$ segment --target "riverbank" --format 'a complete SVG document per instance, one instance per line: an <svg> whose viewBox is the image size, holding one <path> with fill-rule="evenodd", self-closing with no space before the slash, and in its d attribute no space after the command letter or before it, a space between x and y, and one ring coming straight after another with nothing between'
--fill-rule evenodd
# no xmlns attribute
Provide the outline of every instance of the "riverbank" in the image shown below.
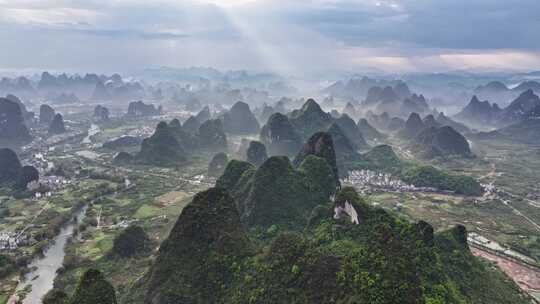
<svg viewBox="0 0 540 304"><path fill-rule="evenodd" d="M24 295L22 302L24 304L35 304L40 302L42 297L50 290L52 289L57 270L62 266L65 254L65 247L68 239L72 237L75 229L84 219L88 205L86 205L78 211L73 220L62 228L50 247L45 250L42 258L34 260L29 266L30 272L27 273L17 288L16 293L23 292ZM24 293L27 289L29 293Z"/></svg>

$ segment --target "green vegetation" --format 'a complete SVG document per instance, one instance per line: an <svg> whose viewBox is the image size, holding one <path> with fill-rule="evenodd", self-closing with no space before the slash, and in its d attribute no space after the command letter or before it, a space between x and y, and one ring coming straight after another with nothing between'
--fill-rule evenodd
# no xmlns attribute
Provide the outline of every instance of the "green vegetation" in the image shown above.
<svg viewBox="0 0 540 304"><path fill-rule="evenodd" d="M148 253L151 249L150 247L151 243L145 231L141 227L137 226L130 226L122 231L114 240L112 251L114 255L121 257L130 257L142 254Z"/></svg>
<svg viewBox="0 0 540 304"><path fill-rule="evenodd" d="M346 136L354 145L355 149L365 149L370 147L366 142L363 135L357 125L352 118L350 118L347 114L343 114L340 118L336 119L335 122L343 131Z"/></svg>
<svg viewBox="0 0 540 304"><path fill-rule="evenodd" d="M193 176L198 175L206 171L210 155L202 154L200 159L193 157L187 164L179 169L175 168L142 167L130 165L121 169L131 182L131 187L114 195L104 197L89 206L84 223L79 226L76 237L66 245L66 254L63 266L55 280L55 286L69 295L73 294L78 280L86 270L91 268L100 270L117 291L117 301L123 303L134 303L124 299L130 294L129 289L148 271L155 256L155 246L165 239L185 205L190 201L193 194L208 187L206 182L199 184L189 182ZM141 227L151 241L148 252L127 257L120 257L114 253L114 239L124 231L122 227L124 223ZM96 227L98 215L100 219L100 227Z"/></svg>
<svg viewBox="0 0 540 304"><path fill-rule="evenodd" d="M393 150L391 146L385 145L380 145L375 147L363 155L369 169L380 170L391 172L395 172L399 171L403 168L404 164L398 157Z"/></svg>
<svg viewBox="0 0 540 304"><path fill-rule="evenodd" d="M268 157L265 145L258 141L250 141L248 149L247 147L246 156L246 161L256 166L260 166L265 161L269 158Z"/></svg>
<svg viewBox="0 0 540 304"><path fill-rule="evenodd" d="M251 164L247 162L236 160L231 160L227 165L223 174L216 182L216 187L219 187L227 189L231 189L235 186L238 181L247 170L256 168Z"/></svg>
<svg viewBox="0 0 540 304"><path fill-rule="evenodd" d="M80 280L74 294L68 302L70 304L116 304L117 302L114 288L110 283L106 281L103 275L100 271L93 269L89 269L84 274Z"/></svg>
<svg viewBox="0 0 540 304"><path fill-rule="evenodd" d="M225 133L223 127L221 120L217 119L211 120L206 121L199 127L198 138L199 147L205 150L216 151L221 151L226 150L227 146L227 138Z"/></svg>
<svg viewBox="0 0 540 304"><path fill-rule="evenodd" d="M295 128L287 116L280 113L274 113L269 118L267 123L262 128L260 134L260 141L267 147L269 156L280 155L295 156L302 145L302 139L300 134L298 134Z"/></svg>
<svg viewBox="0 0 540 304"><path fill-rule="evenodd" d="M275 226L268 228L266 235L276 235L262 242L249 241L243 230L231 196L221 189L214 189L198 194L194 200L183 212L169 237L162 246L148 282L143 284L147 290L145 302L152 303L399 303L527 303L515 285L471 255L466 242L466 229L461 226L435 235L432 227L424 222L410 223L377 208L369 207L352 188L344 188L335 198L351 202L357 210L361 219L358 226L346 219L336 220L332 218L332 206L324 203L317 207L322 215L313 221L307 229L300 227L291 231L276 231ZM143 286L139 285L134 293L139 294Z"/></svg>
<svg viewBox="0 0 540 304"><path fill-rule="evenodd" d="M324 159L332 169L334 177L334 181L336 186L340 185L338 169L336 157L336 153L334 147L333 139L330 133L324 132L318 132L313 134L298 153L293 162L294 165L298 167L309 155L313 155Z"/></svg>
<svg viewBox="0 0 540 304"><path fill-rule="evenodd" d="M67 294L60 290L56 289L52 289L44 296L42 300L42 304L67 304L69 298Z"/></svg>
<svg viewBox="0 0 540 304"><path fill-rule="evenodd" d="M428 128L419 133L414 139L412 149L419 153L423 158L430 159L437 157L442 157L457 156L467 158L474 156L471 151L468 142L464 136L449 126L444 126L439 128L433 127Z"/></svg>
<svg viewBox="0 0 540 304"><path fill-rule="evenodd" d="M76 295L77 281L90 269L98 269L107 280L116 290L118 303L478 303L525 303L514 284L493 266L481 262L470 253L464 242L466 230L433 231L457 222L465 224L469 230L487 228L480 233L533 257L539 257L540 247L535 228L495 199L472 205L472 198L444 193L382 193L363 199L347 186L335 195L335 203L347 201L359 212L360 225L351 224L349 218L334 220L334 205L328 201L335 191L332 168L324 154L307 153L295 167L283 159L252 160L262 168L237 160L230 161L216 185L230 192L204 198L208 203L190 204L177 223L177 218L193 194L210 187L213 180L193 178L207 171L209 158L220 148L200 145L198 128L189 135L176 119L167 125L170 133L186 153L186 161L170 162L176 166L139 166L135 158L125 161L122 168L110 167L111 151L100 149L99 161L85 160L60 151L48 153L65 176L87 176L91 179L73 178L74 184L46 199L9 199L0 206L0 225L3 230L20 229L43 208L29 232L39 243L20 248L21 257L7 253L5 257L0 256L0 276L6 274L4 289L17 277L20 265L47 246L49 238L55 235L62 223L72 218L73 210L91 201L86 218L66 247L66 257L55 281L55 289L48 294L44 303L71 304L69 295ZM462 193L479 191L478 182L457 172L472 176L485 176L488 162L481 163L473 159L460 160L460 167L451 159L441 159L441 163L431 162L435 167L417 165L404 147L395 153L390 146L379 146L366 153L341 158L337 142L348 144L345 136L339 142L330 128L339 170L342 174L348 169L367 169L389 172L404 180L408 178L427 185ZM503 189L528 194L537 189L537 151L509 145L505 161L497 165L497 172L505 171L498 179ZM132 131L156 121L148 120L105 130L92 138L100 141ZM536 221L539 212L525 200L512 200L512 204ZM388 209L400 210L400 217L368 205L368 199ZM137 224L138 233L127 233L133 226L123 230L125 223ZM424 222L412 223L404 219L425 219L437 229ZM123 186L123 177L129 178L131 185L127 190ZM152 247L166 239L158 253ZM72 168L63 167L63 162L71 162ZM114 170L115 180L107 177ZM141 230L144 237L135 237Z"/></svg>
<svg viewBox="0 0 540 304"><path fill-rule="evenodd" d="M174 134L168 126L166 122L160 122L156 128L155 132L151 137L144 139L141 145L141 150L137 155L137 161L144 164L149 164L159 166L166 166L173 165L186 160L185 152L176 138Z"/></svg>
<svg viewBox="0 0 540 304"><path fill-rule="evenodd" d="M472 177L460 175L452 175L445 171L436 168L432 166L415 166L404 171L402 175L403 180L418 187L432 187L441 190L449 190L459 194L474 196L481 195L482 189L479 183Z"/></svg>
<svg viewBox="0 0 540 304"><path fill-rule="evenodd" d="M445 170L430 166L425 166L400 160L391 147L387 145L382 145L376 147L364 154L357 160L353 160L346 165L348 170L353 170L366 169L391 173L399 177L404 181L419 187L431 187L440 190L452 191L458 194L473 196L477 196L482 194L482 189L479 183L473 177L449 173Z"/></svg>
<svg viewBox="0 0 540 304"><path fill-rule="evenodd" d="M323 131L328 129L328 128L333 121L331 115L323 111L317 102L312 99L308 99L302 107L301 109L295 110L290 114L290 121L297 131L301 134L304 139L307 139L313 135L314 133Z"/></svg>
<svg viewBox="0 0 540 304"><path fill-rule="evenodd" d="M466 232L465 227L459 225L436 236L437 250L444 271L455 284L457 291L464 295L465 303L478 303L482 304L497 303L526 303L528 300L518 297L518 289L508 277L496 270L491 265L482 262L473 256L469 250L466 240Z"/></svg>
<svg viewBox="0 0 540 304"><path fill-rule="evenodd" d="M309 154L296 170L287 157L271 157L256 170L245 170L241 176L236 175L236 179L229 178L227 170L222 178L218 181L217 186L224 187L230 191L238 205L238 209L243 223L250 227L255 226L268 227L275 225L302 227L306 224L309 213L317 205L327 201L335 191L335 187L332 169L324 159ZM226 183L220 182L226 179L230 181L237 181L233 183Z"/></svg>
<svg viewBox="0 0 540 304"><path fill-rule="evenodd" d="M251 247L249 240L242 227L233 199L224 189L214 188L195 195L193 200L183 211L167 239L162 244L155 263L151 270L145 302L150 303L217 303L227 289L227 282L233 279L232 266L236 260L250 253Z"/></svg>

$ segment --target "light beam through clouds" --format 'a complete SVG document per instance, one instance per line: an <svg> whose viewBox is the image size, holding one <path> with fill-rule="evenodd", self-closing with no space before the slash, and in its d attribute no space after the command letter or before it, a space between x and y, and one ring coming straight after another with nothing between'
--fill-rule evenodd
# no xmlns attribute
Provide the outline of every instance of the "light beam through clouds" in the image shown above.
<svg viewBox="0 0 540 304"><path fill-rule="evenodd" d="M160 66L212 66L222 69L236 69L267 70L288 74L304 74L314 70L345 70L349 71L380 70L387 72L419 72L461 70L485 71L490 70L540 70L540 41L538 37L540 0L475 1L461 0L222 0L17 0L0 0L0 42L2 50L0 69L94 69L98 71L121 71Z"/></svg>

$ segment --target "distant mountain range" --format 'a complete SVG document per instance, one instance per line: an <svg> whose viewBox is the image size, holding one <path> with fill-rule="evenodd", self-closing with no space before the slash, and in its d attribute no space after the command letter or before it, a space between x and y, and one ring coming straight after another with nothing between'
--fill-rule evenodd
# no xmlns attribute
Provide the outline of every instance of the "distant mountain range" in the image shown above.
<svg viewBox="0 0 540 304"><path fill-rule="evenodd" d="M537 94L536 95L532 89L528 89L523 92L506 107L502 109L496 104L492 104L488 101L481 102L476 96L472 98L468 105L463 108L462 111L455 115L455 118L474 126L503 126L533 118L540 117L540 99Z"/></svg>
<svg viewBox="0 0 540 304"><path fill-rule="evenodd" d="M145 91L141 83L124 80L119 74L114 74L110 76L93 74L87 74L83 76L62 74L54 75L48 72L43 72L37 81L33 81L25 77L9 78L5 77L0 80L0 93L13 94L26 98L43 97L56 103L69 103L78 102L80 98L84 99L105 100L116 99L125 100L141 98L145 96Z"/></svg>

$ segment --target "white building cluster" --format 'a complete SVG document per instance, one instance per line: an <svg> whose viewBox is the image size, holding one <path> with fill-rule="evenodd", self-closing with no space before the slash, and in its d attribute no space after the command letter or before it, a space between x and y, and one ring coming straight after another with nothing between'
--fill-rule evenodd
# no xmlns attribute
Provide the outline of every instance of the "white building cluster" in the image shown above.
<svg viewBox="0 0 540 304"><path fill-rule="evenodd" d="M7 250L14 250L18 248L19 242L16 234L12 233L0 232L0 251Z"/></svg>
<svg viewBox="0 0 540 304"><path fill-rule="evenodd" d="M354 171L349 171L348 177L343 180L343 183L351 185L358 189L362 192L366 192L378 190L397 192L433 192L437 189L426 187L418 187L406 183L388 173L384 173L367 170L356 170Z"/></svg>

